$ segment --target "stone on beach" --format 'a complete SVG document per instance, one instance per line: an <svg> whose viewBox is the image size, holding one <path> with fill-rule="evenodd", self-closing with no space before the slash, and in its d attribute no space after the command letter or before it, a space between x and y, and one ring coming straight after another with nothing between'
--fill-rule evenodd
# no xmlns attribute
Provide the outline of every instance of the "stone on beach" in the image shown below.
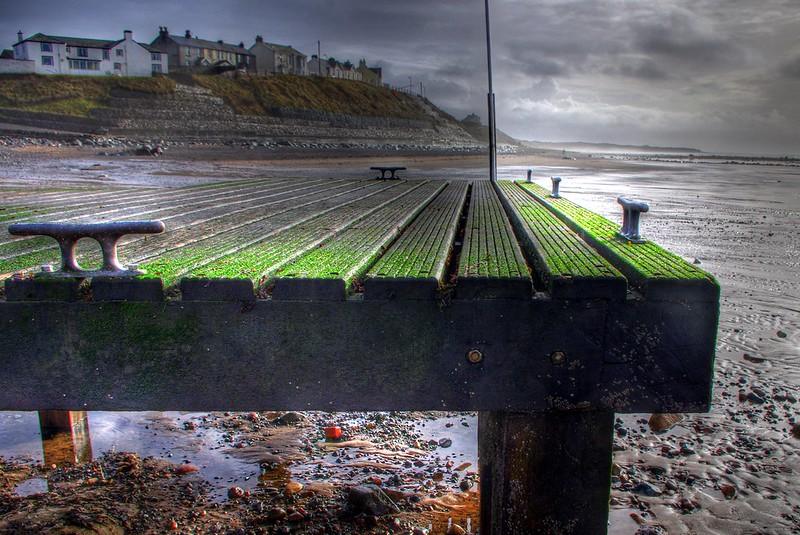
<svg viewBox="0 0 800 535"><path fill-rule="evenodd" d="M653 413L648 420L648 425L653 432L659 433L664 432L670 429L680 422L685 418L684 415L675 413Z"/></svg>
<svg viewBox="0 0 800 535"><path fill-rule="evenodd" d="M379 516L387 514L399 513L400 509L386 494L378 485L369 484L351 487L347 489L347 496L348 502L353 512L357 514L362 513L369 515Z"/></svg>

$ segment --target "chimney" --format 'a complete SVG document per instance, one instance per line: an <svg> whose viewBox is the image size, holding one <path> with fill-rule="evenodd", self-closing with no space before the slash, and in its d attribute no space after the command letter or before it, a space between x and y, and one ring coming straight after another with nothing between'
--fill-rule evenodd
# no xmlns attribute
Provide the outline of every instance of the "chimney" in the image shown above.
<svg viewBox="0 0 800 535"><path fill-rule="evenodd" d="M190 30L186 30L185 33L185 37L187 38L191 38L192 36L191 32Z"/></svg>
<svg viewBox="0 0 800 535"><path fill-rule="evenodd" d="M245 46L244 47L244 42L240 42L239 44L239 48L244 48Z"/></svg>
<svg viewBox="0 0 800 535"><path fill-rule="evenodd" d="M263 43L263 37L261 35L257 35L255 39L256 43Z"/></svg>
<svg viewBox="0 0 800 535"><path fill-rule="evenodd" d="M23 34L21 30L17 32L18 41L16 42L20 42L23 41Z"/></svg>
<svg viewBox="0 0 800 535"><path fill-rule="evenodd" d="M132 31L130 30L124 30L123 34L125 40L132 40Z"/></svg>
<svg viewBox="0 0 800 535"><path fill-rule="evenodd" d="M166 26L160 26L159 29L159 37L165 38L169 36L168 30Z"/></svg>
<svg viewBox="0 0 800 535"><path fill-rule="evenodd" d="M217 43L221 45L225 43L224 42L222 39L218 39L220 40L217 40Z"/></svg>

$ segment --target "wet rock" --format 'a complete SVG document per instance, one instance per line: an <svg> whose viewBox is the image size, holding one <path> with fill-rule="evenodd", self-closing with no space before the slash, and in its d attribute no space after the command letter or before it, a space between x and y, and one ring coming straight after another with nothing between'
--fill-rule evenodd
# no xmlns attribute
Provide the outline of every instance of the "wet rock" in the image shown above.
<svg viewBox="0 0 800 535"><path fill-rule="evenodd" d="M792 425L791 429L791 433L796 439L800 440L800 423L796 423Z"/></svg>
<svg viewBox="0 0 800 535"><path fill-rule="evenodd" d="M446 535L464 535L467 533L466 530L457 524L451 524L448 528L446 532Z"/></svg>
<svg viewBox="0 0 800 535"><path fill-rule="evenodd" d="M357 514L362 513L369 515L379 516L394 513L399 513L400 509L385 493L381 488L375 485L368 484L351 487L347 489L347 501L352 511Z"/></svg>
<svg viewBox="0 0 800 535"><path fill-rule="evenodd" d="M304 424L308 421L305 416L297 412L292 411L284 414L272 420L271 424L278 426L297 425Z"/></svg>
<svg viewBox="0 0 800 535"><path fill-rule="evenodd" d="M653 485L647 482L643 481L634 486L631 490L635 493L641 495L651 497L661 496L662 491Z"/></svg>
<svg viewBox="0 0 800 535"><path fill-rule="evenodd" d="M737 490L735 486L728 484L721 484L719 488L722 493L726 499L732 499L737 495Z"/></svg>
<svg viewBox="0 0 800 535"><path fill-rule="evenodd" d="M682 497L675 504L678 509L680 509L683 513L688 514L693 512L700 508L699 503L689 498Z"/></svg>
<svg viewBox="0 0 800 535"><path fill-rule="evenodd" d="M199 468L192 464L183 464L176 467L174 471L176 475L183 475L191 473L198 472Z"/></svg>
<svg viewBox="0 0 800 535"><path fill-rule="evenodd" d="M287 520L290 522L299 522L304 521L305 517L301 512L297 511L295 511L287 516Z"/></svg>
<svg viewBox="0 0 800 535"><path fill-rule="evenodd" d="M448 448L452 446L452 440L448 438L443 438L438 441L438 446L442 448Z"/></svg>
<svg viewBox="0 0 800 535"><path fill-rule="evenodd" d="M459 488L464 492L468 491L474 486L474 482L469 478L463 478L459 484Z"/></svg>
<svg viewBox="0 0 800 535"><path fill-rule="evenodd" d="M779 338L787 338L787 333L781 330L780 330L776 333Z"/></svg>
<svg viewBox="0 0 800 535"><path fill-rule="evenodd" d="M228 493L228 498L232 500L237 499L244 497L245 493L244 489L235 485L234 487L229 488Z"/></svg>
<svg viewBox="0 0 800 535"><path fill-rule="evenodd" d="M765 362L766 359L758 357L753 356L747 353L744 353L743 356L744 360L746 360L755 363L761 363Z"/></svg>
<svg viewBox="0 0 800 535"><path fill-rule="evenodd" d="M658 433L667 431L679 423L685 418L683 414L671 413L653 413L648 420L648 425L652 431Z"/></svg>
<svg viewBox="0 0 800 535"><path fill-rule="evenodd" d="M287 511L280 507L275 507L269 510L268 517L271 521L278 521L282 520L287 517Z"/></svg>
<svg viewBox="0 0 800 535"><path fill-rule="evenodd" d="M427 529L419 527L415 527L412 531L412 535L427 535L430 533Z"/></svg>

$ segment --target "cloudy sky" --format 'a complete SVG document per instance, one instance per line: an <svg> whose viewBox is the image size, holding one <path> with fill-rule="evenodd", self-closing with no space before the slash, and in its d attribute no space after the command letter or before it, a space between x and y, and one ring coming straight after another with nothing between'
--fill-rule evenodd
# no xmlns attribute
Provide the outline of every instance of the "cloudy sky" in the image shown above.
<svg viewBox="0 0 800 535"><path fill-rule="evenodd" d="M552 141L572 140L695 147L713 151L785 154L800 154L800 3L796 0L682 0L622 1L491 0L494 76L499 128L519 138ZM0 0L0 46L9 47L18 31L117 39L125 28L132 29L137 40L150 42L163 24L176 34L188 29L203 38L251 44L256 33L270 41L292 45L309 55L316 52L316 40L322 40L322 55L355 61L362 57L384 68L385 78L396 85L424 82L428 98L459 118L476 111L485 120L487 82L482 0L296 0L279 2L263 0L139 0L135 1L91 0Z"/></svg>

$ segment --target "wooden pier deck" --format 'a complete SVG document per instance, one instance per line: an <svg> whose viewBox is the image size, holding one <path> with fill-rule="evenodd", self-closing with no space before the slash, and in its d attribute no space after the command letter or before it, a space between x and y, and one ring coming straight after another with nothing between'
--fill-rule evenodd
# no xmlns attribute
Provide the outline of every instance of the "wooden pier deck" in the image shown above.
<svg viewBox="0 0 800 535"><path fill-rule="evenodd" d="M0 408L16 410L480 410L481 523L488 533L544 533L554 526L571 527L564 533L602 533L607 524L613 413L706 411L710 403L720 288L711 276L650 241L632 243L617 235L620 226L536 185L518 182L314 180L260 179L168 189L123 187L35 192L5 189L0 204L0 276L6 280L0 318L5 338L0 359ZM138 277L59 278L38 271L42 264L60 265L59 246L48 237L14 237L5 232L7 224L30 221L80 222L161 219L168 229L162 234L122 238L119 258L147 271ZM79 264L97 269L102 259L97 243L82 239L76 250Z"/></svg>

